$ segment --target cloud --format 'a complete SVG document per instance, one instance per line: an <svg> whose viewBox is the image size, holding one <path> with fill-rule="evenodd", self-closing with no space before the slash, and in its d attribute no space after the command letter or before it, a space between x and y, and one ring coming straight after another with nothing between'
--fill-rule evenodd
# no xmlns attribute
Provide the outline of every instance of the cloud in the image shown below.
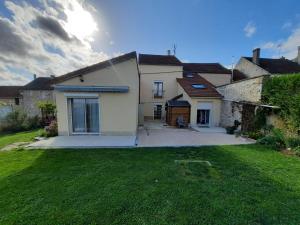
<svg viewBox="0 0 300 225"><path fill-rule="evenodd" d="M248 22L246 26L244 28L245 36L249 38L253 36L256 32L257 29L254 23L252 22Z"/></svg>
<svg viewBox="0 0 300 225"><path fill-rule="evenodd" d="M38 27L50 33L51 34L55 35L65 41L70 41L71 39L68 34L63 28L58 21L49 17L39 16L41 15L37 16L36 20Z"/></svg>
<svg viewBox="0 0 300 225"><path fill-rule="evenodd" d="M59 75L108 59L109 55L102 51L97 51L93 49L92 43L94 32L97 32L96 24L87 8L95 10L84 1L80 0L39 0L40 5L34 6L26 2L15 2L6 0L5 7L10 11L11 15L8 19L0 15L0 85L13 84L24 84L32 78L32 74L36 74L39 76ZM77 23L78 28L75 26L77 21L73 21L68 15L81 15L82 12L86 21L91 23L91 29L89 33L81 33L81 27L84 26L83 32L88 29L87 25L83 23ZM71 26L74 30L68 30L67 26Z"/></svg>
<svg viewBox="0 0 300 225"><path fill-rule="evenodd" d="M292 59L296 57L297 55L297 47L300 46L300 26L299 26L293 30L292 31L288 38L280 40L265 42L267 43L262 44L262 48L267 50L270 51L271 54L273 54L273 57L277 57L283 56L289 59Z"/></svg>
<svg viewBox="0 0 300 225"><path fill-rule="evenodd" d="M17 32L13 25L9 20L2 18L0 18L0 50L1 54L13 54L21 56L23 56L27 55L28 51L31 47L30 45L25 42Z"/></svg>
<svg viewBox="0 0 300 225"><path fill-rule="evenodd" d="M282 29L285 29L283 30L288 29L292 28L292 23L291 22L287 22L282 25Z"/></svg>

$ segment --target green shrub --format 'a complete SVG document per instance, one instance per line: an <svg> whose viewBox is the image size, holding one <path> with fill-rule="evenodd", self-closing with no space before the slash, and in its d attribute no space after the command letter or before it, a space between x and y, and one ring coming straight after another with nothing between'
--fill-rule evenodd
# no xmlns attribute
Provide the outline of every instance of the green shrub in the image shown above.
<svg viewBox="0 0 300 225"><path fill-rule="evenodd" d="M1 124L0 131L5 132L16 132L30 130L40 127L40 122L38 116L30 117L28 117L24 111L20 110L13 110L15 111L11 112L3 119Z"/></svg>
<svg viewBox="0 0 300 225"><path fill-rule="evenodd" d="M287 147L286 140L286 139L283 133L280 129L273 129L270 134L264 137L257 140L257 143L270 146L278 150L282 149Z"/></svg>
<svg viewBox="0 0 300 225"><path fill-rule="evenodd" d="M55 120L51 121L50 125L46 127L45 126L45 131L43 135L43 136L48 137L53 137L58 135L58 127L57 122L58 121Z"/></svg>
<svg viewBox="0 0 300 225"><path fill-rule="evenodd" d="M294 149L298 147L300 147L300 137L289 137L286 139L287 147L288 147L292 149Z"/></svg>
<svg viewBox="0 0 300 225"><path fill-rule="evenodd" d="M235 131L241 123L237 120L236 121L235 119L234 124L233 126L229 126L224 129L226 129L226 133L229 134L234 134L235 132Z"/></svg>
<svg viewBox="0 0 300 225"><path fill-rule="evenodd" d="M268 79L265 79L263 87L262 96L262 101L267 104L275 105L280 107L279 114L280 116L285 122L288 130L292 131L295 134L300 131L300 74L291 74L289 75L275 76Z"/></svg>
<svg viewBox="0 0 300 225"><path fill-rule="evenodd" d="M243 134L247 136L248 136L248 137L256 140L264 137L265 135L259 130L255 131L250 131Z"/></svg>

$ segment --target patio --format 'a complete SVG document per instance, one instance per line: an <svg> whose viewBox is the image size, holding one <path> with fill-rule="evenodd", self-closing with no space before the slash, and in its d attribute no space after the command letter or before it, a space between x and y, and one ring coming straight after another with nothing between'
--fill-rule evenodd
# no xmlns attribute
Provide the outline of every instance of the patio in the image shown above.
<svg viewBox="0 0 300 225"><path fill-rule="evenodd" d="M89 135L91 136L85 135L87 136L59 136L43 140L37 141L27 146L27 148L36 148L40 149L51 148L92 148L115 147L132 147L136 146L136 137L134 136L95 136Z"/></svg>

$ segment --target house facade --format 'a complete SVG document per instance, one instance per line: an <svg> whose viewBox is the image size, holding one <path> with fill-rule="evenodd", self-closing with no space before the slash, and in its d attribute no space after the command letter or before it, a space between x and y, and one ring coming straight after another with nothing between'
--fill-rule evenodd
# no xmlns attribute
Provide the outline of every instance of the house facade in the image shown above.
<svg viewBox="0 0 300 225"><path fill-rule="evenodd" d="M56 99L58 128L59 135L79 135L83 134L104 135L136 135L138 123L139 87L139 77L136 53L133 52L75 71L57 78L54 87Z"/></svg>

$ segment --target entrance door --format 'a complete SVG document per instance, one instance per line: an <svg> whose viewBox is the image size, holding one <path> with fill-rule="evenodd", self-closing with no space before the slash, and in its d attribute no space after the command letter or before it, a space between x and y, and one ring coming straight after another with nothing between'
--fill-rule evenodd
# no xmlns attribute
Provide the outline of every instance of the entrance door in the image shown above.
<svg viewBox="0 0 300 225"><path fill-rule="evenodd" d="M71 98L73 99L69 99L69 104L71 108L72 128L72 133L74 134L95 133L99 133L99 108L98 99L96 98Z"/></svg>
<svg viewBox="0 0 300 225"><path fill-rule="evenodd" d="M157 104L155 105L154 106L154 119L161 119L162 117L162 105L161 104Z"/></svg>
<svg viewBox="0 0 300 225"><path fill-rule="evenodd" d="M210 116L210 110L206 109L198 109L197 112L197 124L201 125L202 126L209 126Z"/></svg>

